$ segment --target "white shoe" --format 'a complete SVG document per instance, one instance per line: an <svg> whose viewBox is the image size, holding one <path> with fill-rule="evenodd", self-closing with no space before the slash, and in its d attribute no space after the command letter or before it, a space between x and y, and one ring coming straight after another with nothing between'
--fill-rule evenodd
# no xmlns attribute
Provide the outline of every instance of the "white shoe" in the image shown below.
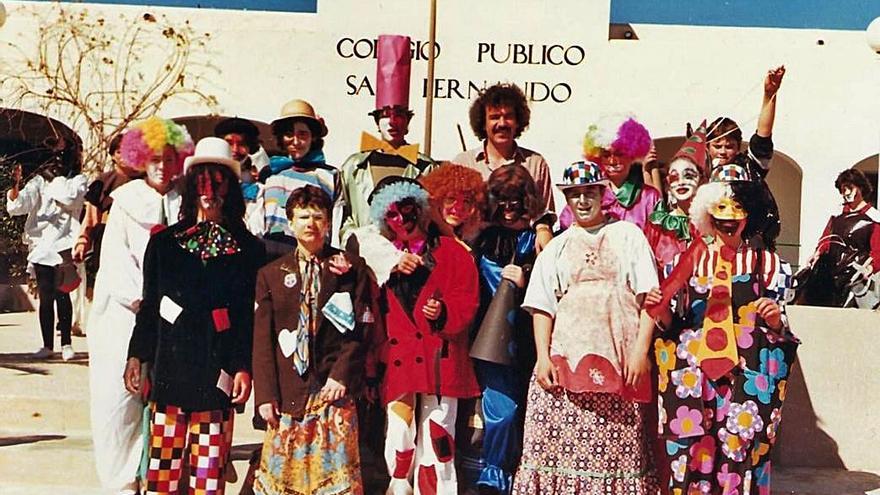
<svg viewBox="0 0 880 495"><path fill-rule="evenodd" d="M68 361L74 358L75 354L75 353L71 345L64 345L66 346L62 346L62 357L64 361Z"/></svg>
<svg viewBox="0 0 880 495"><path fill-rule="evenodd" d="M34 352L31 356L32 359L39 359L37 360L47 359L53 355L53 351L45 347L41 347L38 351Z"/></svg>
<svg viewBox="0 0 880 495"><path fill-rule="evenodd" d="M118 495L136 495L138 488L138 481L134 481L127 484L119 491Z"/></svg>
<svg viewBox="0 0 880 495"><path fill-rule="evenodd" d="M414 493L413 488L408 481L405 479L391 478L388 489L386 491L386 495L411 495Z"/></svg>

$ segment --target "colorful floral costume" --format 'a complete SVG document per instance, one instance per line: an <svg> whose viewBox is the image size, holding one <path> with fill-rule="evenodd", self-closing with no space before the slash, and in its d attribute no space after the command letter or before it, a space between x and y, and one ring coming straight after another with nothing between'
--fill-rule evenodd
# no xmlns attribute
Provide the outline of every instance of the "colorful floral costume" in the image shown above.
<svg viewBox="0 0 880 495"><path fill-rule="evenodd" d="M680 257L681 269L688 270L687 283L673 299L674 314L671 326L655 341L654 353L659 371L660 424L672 473L671 486L673 495L713 493L728 495L770 494L770 451L779 428L788 375L794 360L798 341L789 331L783 311L783 331L779 334L770 330L756 313L756 300L766 296L782 306L789 292L791 269L776 253L744 247L737 251L724 247L708 247L697 241L704 248L692 248Z"/></svg>

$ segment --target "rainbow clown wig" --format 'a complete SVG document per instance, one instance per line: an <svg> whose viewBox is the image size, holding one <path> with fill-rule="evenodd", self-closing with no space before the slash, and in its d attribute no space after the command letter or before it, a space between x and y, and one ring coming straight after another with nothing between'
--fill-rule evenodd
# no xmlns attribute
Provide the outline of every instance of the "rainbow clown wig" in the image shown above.
<svg viewBox="0 0 880 495"><path fill-rule="evenodd" d="M369 199L370 209L370 217L373 223L378 226L381 233L390 238L393 234L388 227L385 218L392 205L409 198L419 207L419 224L425 229L430 221L430 211L428 205L428 193L416 180L400 177L386 177L377 184Z"/></svg>
<svg viewBox="0 0 880 495"><path fill-rule="evenodd" d="M176 176L182 171L185 158L193 154L194 146L186 127L177 124L170 120L154 116L129 128L122 137L121 146L122 159L131 168L142 171L154 156L162 154L166 146L172 147L177 155L176 166L171 175Z"/></svg>
<svg viewBox="0 0 880 495"><path fill-rule="evenodd" d="M650 150L652 143L651 137L647 129L640 123L632 117L616 118L603 118L598 122L589 126L583 142L584 156L592 162L604 152L613 148L629 158L639 158L647 155Z"/></svg>

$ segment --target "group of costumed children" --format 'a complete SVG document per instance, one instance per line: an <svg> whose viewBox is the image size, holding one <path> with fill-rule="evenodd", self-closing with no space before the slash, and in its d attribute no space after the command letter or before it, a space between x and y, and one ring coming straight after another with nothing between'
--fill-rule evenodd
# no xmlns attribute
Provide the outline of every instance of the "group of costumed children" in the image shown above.
<svg viewBox="0 0 880 495"><path fill-rule="evenodd" d="M775 202L764 181L772 151L767 115L784 69L769 74L758 130L742 154L739 126L725 117L691 132L672 160L665 178L668 200L643 180L639 161L653 150L646 128L631 116L587 128L583 160L568 166L558 187L567 199L557 235L541 247L536 229L555 220L528 169L519 165L497 166L485 181L479 170L455 164L425 167L417 174L387 173L402 152L382 147L354 156L342 172L364 176L345 194L357 207L342 227L345 253L326 246L334 202L323 188L304 186L292 193L285 208L297 249L264 268L258 278L254 362L258 411L269 426L255 485L255 493L361 493L365 488L357 439L385 429L383 446L389 494L520 493L769 493L770 452L778 431L788 375L798 342L788 327L783 308L791 285L791 268L774 252L779 223ZM386 420L368 419L352 400L362 393L381 404Z"/></svg>
<svg viewBox="0 0 880 495"><path fill-rule="evenodd" d="M559 188L565 194L568 227L536 254L534 221L546 214L527 169L514 165L496 168L485 183L474 169L447 163L416 179L389 176L378 183L368 202L375 228L355 230L348 256L362 255L376 285L372 310L376 316L366 352L382 364L365 369L381 370L379 396L387 414L384 455L391 478L387 493L458 493L459 488L476 487L484 493L666 493L759 493L769 493L770 451L778 431L787 378L798 342L789 329L783 307L791 285L791 269L774 251L779 225L774 202L747 152L707 165L707 135L718 134L718 121L708 130L705 122L689 135L667 169L668 202L644 182L631 182L634 157L647 154L651 141L645 127L628 117L600 142L600 127L589 128L585 159L568 167ZM652 389L651 373L658 373L657 390ZM653 433L659 411L660 438Z"/></svg>
<svg viewBox="0 0 880 495"><path fill-rule="evenodd" d="M790 267L774 252L779 218L772 198L745 153L707 167L707 130L705 122L689 136L672 161L666 178L670 200L644 204L660 194L647 184L626 182L632 162L616 149L651 142L645 128L627 118L605 146L588 136L587 160L570 165L559 187L566 196L570 226L536 255L534 220L542 215L534 182L522 166L505 166L494 171L485 184L474 170L449 163L416 180L391 178L377 188L369 208L380 232L360 235L359 244L375 254L383 241L400 262L379 289L378 305L383 325L379 346L385 371L380 395L388 413L385 454L391 480L388 493L455 493L461 485L496 493L656 493L668 485L671 493L769 493L770 451L778 431L788 372L798 343L788 328L783 309L791 284ZM659 405L660 439L653 435L654 405ZM659 371L658 390L652 394L650 370ZM625 177L617 184L607 176L616 173Z"/></svg>
<svg viewBox="0 0 880 495"><path fill-rule="evenodd" d="M321 147L326 128L306 103L296 99L277 122L291 157L269 161L277 177L253 196L263 203L263 245L247 232L243 221L249 188L239 188L240 165L225 140L205 137L196 147L181 133L181 149L170 139L185 130L156 119L168 141L148 147L141 128L125 135L122 152L144 151L145 183L121 187L115 198L143 202L107 227L108 237L131 240L130 254L143 269L142 301L133 287L110 296L111 280L101 276L95 293L107 296L99 309L129 330L97 352L94 373L124 374L128 393L147 395L147 447L143 468L148 493L175 492L179 483L186 433L192 432L190 487L220 494L232 436L232 407L248 399L252 364L257 412L268 428L253 482L254 493L365 493L361 451L373 430L382 431L389 494L536 493L673 493L770 494L770 452L778 431L788 375L798 346L783 311L791 283L791 268L774 252L779 223L775 202L764 181L772 154L772 102L784 68L769 75L758 130L743 154L739 127L727 118L697 127L674 156L665 178L668 200L643 180L638 161L651 152L652 140L644 125L629 117L588 127L582 160L568 166L557 186L567 199L555 237L542 240L555 220L551 202L526 166L499 165L487 176L468 166L428 162L404 138L408 117L408 83L390 101L377 101L376 122L391 138L371 140L341 168L343 179L323 174ZM126 426L124 441L101 446L107 453L126 450L118 468L131 491L139 454L137 428L140 403L120 394L95 394L94 421ZM364 413L364 401L380 403L386 419L369 420ZM179 173L183 161L183 197L169 192L169 178ZM295 135L300 130L320 137L301 147ZM331 232L339 230L345 249L330 247ZM391 43L407 61L408 41ZM179 209L182 222L162 230ZM274 261L260 268L266 250ZM125 418L111 410L123 403Z"/></svg>

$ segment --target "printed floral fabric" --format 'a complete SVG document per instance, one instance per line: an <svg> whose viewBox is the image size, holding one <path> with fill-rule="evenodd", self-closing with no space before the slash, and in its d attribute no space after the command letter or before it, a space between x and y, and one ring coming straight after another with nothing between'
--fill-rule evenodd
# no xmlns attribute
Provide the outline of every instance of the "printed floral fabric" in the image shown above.
<svg viewBox="0 0 880 495"><path fill-rule="evenodd" d="M291 415L282 413L278 429L268 428L263 445L262 456L254 484L254 492L259 495L274 495L305 494L314 495L363 494L358 443L357 411L353 401L347 397L329 404L311 395L302 420L293 420Z"/></svg>
<svg viewBox="0 0 880 495"><path fill-rule="evenodd" d="M682 290L673 301L675 312L670 328L654 342L654 356L659 372L658 384L661 434L665 440L667 459L671 473L671 494L678 495L713 493L727 495L770 494L770 453L781 419L787 379L795 358L798 342L785 324L784 303L791 281L790 267L775 254L746 248L737 253L732 262L730 312L733 317L735 342L740 362L717 380L711 380L698 364L707 302L715 284L713 280L718 254L710 250L696 262L687 288ZM771 331L756 312L756 300L766 296L783 306L783 330L781 334Z"/></svg>
<svg viewBox="0 0 880 495"><path fill-rule="evenodd" d="M203 261L218 256L235 254L240 252L240 248L236 240L230 232L215 222L204 221L176 234L177 239L181 247L191 253L198 254Z"/></svg>
<svg viewBox="0 0 880 495"><path fill-rule="evenodd" d="M547 392L537 384L533 375L529 390L526 411L522 459L514 480L512 493L516 495L591 494L627 495L634 494L658 495L660 488L654 469L654 457L648 435L648 409L653 406L623 399L620 395L607 393L573 393L560 388Z"/></svg>

